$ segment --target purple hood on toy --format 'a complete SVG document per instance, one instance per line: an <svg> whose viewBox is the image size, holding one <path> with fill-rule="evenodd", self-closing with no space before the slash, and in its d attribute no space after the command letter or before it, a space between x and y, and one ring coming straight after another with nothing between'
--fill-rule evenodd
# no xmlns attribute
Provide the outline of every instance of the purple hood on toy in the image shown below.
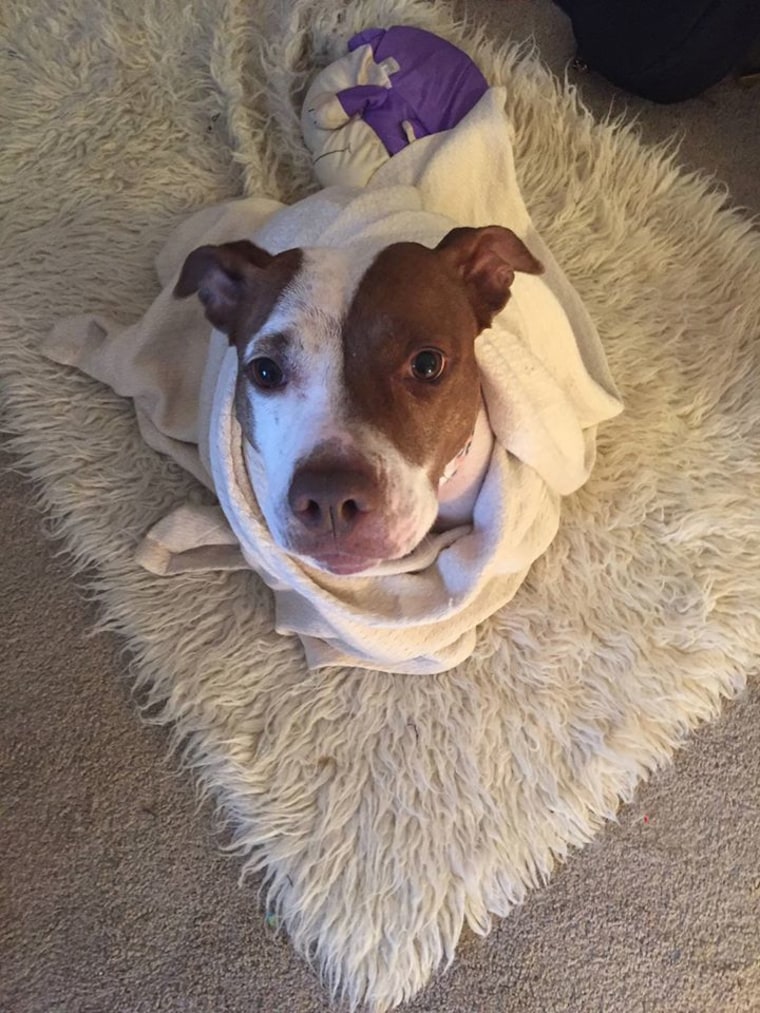
<svg viewBox="0 0 760 1013"><path fill-rule="evenodd" d="M450 43L424 30L398 26L387 29L368 29L354 36L348 43L349 51L370 44L376 64L391 59L398 68L391 73L391 88L374 85L358 85L339 92L337 97L348 116L360 115L379 137L391 156L408 146L410 139L403 124L408 123L416 139L454 127L477 103L488 89L488 84L480 71L467 55Z"/></svg>

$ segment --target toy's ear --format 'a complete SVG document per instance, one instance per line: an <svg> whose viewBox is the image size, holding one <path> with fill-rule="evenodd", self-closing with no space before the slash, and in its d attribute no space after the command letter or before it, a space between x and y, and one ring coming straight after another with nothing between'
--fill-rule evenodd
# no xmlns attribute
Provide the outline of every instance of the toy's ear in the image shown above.
<svg viewBox="0 0 760 1013"><path fill-rule="evenodd" d="M228 334L239 307L259 275L277 258L248 241L238 241L216 246L208 245L197 248L186 259L174 290L175 297L184 298L197 292L204 306L207 319L217 328Z"/></svg>
<svg viewBox="0 0 760 1013"><path fill-rule="evenodd" d="M543 273L543 267L514 232L501 226L488 226L481 228L457 228L448 233L439 244L437 248L465 283L476 318L481 329L489 327L493 319L504 307L508 299L515 272L519 271L534 274Z"/></svg>

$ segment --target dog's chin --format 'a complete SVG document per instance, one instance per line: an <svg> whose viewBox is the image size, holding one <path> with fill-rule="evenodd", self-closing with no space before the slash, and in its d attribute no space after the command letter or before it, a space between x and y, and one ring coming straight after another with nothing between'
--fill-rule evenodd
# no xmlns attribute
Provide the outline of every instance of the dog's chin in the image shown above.
<svg viewBox="0 0 760 1013"><path fill-rule="evenodd" d="M411 554L425 537L424 533L418 537L409 537L388 543L382 540L356 546L356 551L352 551L354 547L349 545L343 546L332 544L323 548L310 547L311 551L305 546L292 547L301 558L311 566L330 574L338 576L360 575L382 563L400 560Z"/></svg>
<svg viewBox="0 0 760 1013"><path fill-rule="evenodd" d="M383 531L364 538L350 538L333 540L304 538L302 532L294 534L288 531L280 543L287 551L303 560L307 565L336 576L361 575L384 563L403 559L415 550L429 531L435 517L435 509L426 512L421 525L419 516L415 522L395 525L391 532Z"/></svg>
<svg viewBox="0 0 760 1013"><path fill-rule="evenodd" d="M336 553L317 557L309 557L308 562L313 566L327 573L338 576L345 576L358 575L369 570L378 563L378 559L361 557L340 553Z"/></svg>

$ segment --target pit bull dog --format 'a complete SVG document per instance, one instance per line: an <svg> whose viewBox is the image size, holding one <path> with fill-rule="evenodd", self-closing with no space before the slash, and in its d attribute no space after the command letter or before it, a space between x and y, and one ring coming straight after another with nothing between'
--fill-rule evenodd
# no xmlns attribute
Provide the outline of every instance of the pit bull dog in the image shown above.
<svg viewBox="0 0 760 1013"><path fill-rule="evenodd" d="M493 227L452 229L433 250L412 242L398 242L370 255L339 248L292 249L273 256L247 240L197 248L186 258L173 294L181 299L197 293L213 326L227 335L238 356L235 410L245 438L261 460L263 477L255 486L256 498L274 539L283 549L332 574L359 574L381 561L399 559L411 552L429 532L467 521L489 461L492 437L482 400L474 339L506 305L515 272L542 273L542 265L509 228Z"/></svg>

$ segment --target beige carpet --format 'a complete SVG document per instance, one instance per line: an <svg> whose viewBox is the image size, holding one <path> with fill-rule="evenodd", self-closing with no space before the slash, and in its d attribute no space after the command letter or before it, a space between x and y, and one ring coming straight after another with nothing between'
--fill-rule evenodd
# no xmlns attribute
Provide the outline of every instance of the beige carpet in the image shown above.
<svg viewBox="0 0 760 1013"><path fill-rule="evenodd" d="M5 713L16 745L9 758L14 762L9 779L14 802L14 899L19 902L13 918L6 920L14 955L9 1008L36 1009L180 1009L258 1008L321 1009L321 1000L310 984L294 993L287 985L293 966L282 938L255 932L263 923L254 923L250 894L221 892L231 884L232 869L221 870L205 853L194 863L192 828L174 813L179 795L160 779L149 757L147 778L133 779L130 750L124 744L141 742L141 732L129 723L126 707L117 708L118 694L101 679L71 672L71 683L61 681L61 670L46 673L49 677L29 682L20 679L15 650L8 654L12 692L5 692L14 705ZM641 809L633 814L629 838L621 842L625 858L633 848L637 859L624 888L610 866L593 892L595 864L588 859L596 844L574 864L585 869L592 887L576 883L580 896L568 895L563 909L562 890L572 873L565 874L535 901L532 910L544 914L551 932L534 936L533 950L527 953L522 929L528 910L515 914L501 924L489 943L465 943L464 962L481 953L489 968L478 1000L477 963L459 973L462 962L437 987L414 1003L417 1009L441 1009L445 1002L453 1009L484 1009L611 1008L630 1009L631 984L619 971L637 951L640 959L633 964L639 986L635 1008L696 1009L695 1000L712 1003L701 1008L723 1008L715 1002L734 1003L730 1008L751 1008L756 942L748 912L755 883L756 857L735 861L731 851L732 827L754 817L757 800L748 790L731 793L734 766L741 763L741 749L731 749L731 740L717 737L720 766L703 786L703 796L690 798L680 809L670 802L675 811L691 818L692 834L675 849L680 878L667 888L660 882L648 897L668 901L672 893L678 898L677 881L694 903L675 910L679 917L653 918L646 902L640 901L642 874L654 882L675 844L667 832L669 814L654 804L647 809L648 823ZM77 269L67 273L53 257L49 236L63 233L81 244L80 254L85 253L93 225L102 226L96 197L106 198L124 186L141 196L140 187L159 183L169 193L179 173L183 179L182 196L191 203L219 177L223 145L215 139L204 150L199 170L191 151L176 159L176 143L185 128L187 139L197 141L197 126L203 116L213 138L215 125L212 96L200 89L176 96L177 77L165 94L173 109L187 109L195 123L179 124L163 147L156 131L149 171L129 160L129 149L116 151L108 161L107 140L103 146L110 177L93 174L102 188L84 208L64 197L59 219L46 210L55 199L55 174L45 175L44 155L66 146L66 120L55 121L43 138L49 145L33 145L19 133L20 148L14 150L17 184L39 199L20 204L19 220L38 229L25 237L26 276L32 276L39 293L39 307L25 303L18 331L43 326L54 308L76 309L72 299L80 297L82 283L92 293L106 282L109 293L121 285L125 293L141 291L149 276L147 270L125 271L122 264L131 257L136 237L146 240L152 234L139 231L146 226L130 218L128 235L115 234L112 256L95 263L64 258ZM68 402L62 415L52 418L44 414L44 437L44 467L55 472L55 490L62 503L78 502L80 524L84 512L91 537L112 545L111 572L124 565L131 539L125 526L103 525L102 496L109 497L107 483L97 488L91 502L80 504L83 475L107 471L114 440L132 440L132 432L122 407L111 398L101 397L75 379L65 393L56 388L56 376L50 371L43 376L48 397ZM711 620L741 616L742 623L732 623L730 638L708 643L710 670L702 672L703 709L708 712L715 672L729 657L735 660L731 678L739 681L753 650L753 611L730 601L708 611ZM182 481L137 451L134 459L120 461L128 490L153 493L152 507L161 506L179 490ZM68 629L66 618L44 638L34 636L43 617L49 624L53 618L44 597L48 583L44 579L35 585L36 606L29 614L29 626L11 631L25 645L35 644L43 671L58 658L61 629ZM131 113L140 124L173 122L153 99L149 110L140 103L145 75L139 67L123 91L124 103L118 110L119 130ZM29 416L39 417L39 378L31 367L23 382L16 377L13 392L18 412L27 404ZM710 249L710 266L721 278L729 275L747 241L735 230L734 250ZM84 462L77 457L77 470L72 470L60 443L83 429L102 438L93 440ZM39 811L52 811L31 801L48 778L55 783L53 818L28 827ZM753 434L750 402L728 396L737 427L747 440ZM668 242L673 223L665 214L669 233L652 231L661 213L655 199L637 228L647 230L647 238ZM694 448L687 428L671 446L678 476L690 474L681 464ZM685 601L687 621L670 625L711 639L721 624L709 621L697 630ZM184 51L193 50L200 62L203 56L202 35L188 17ZM649 328L659 306L654 292L643 312L632 308L628 317ZM71 106L71 87L47 94L51 114ZM556 227L553 242L559 253L562 237L556 207L545 208L541 228ZM697 890L706 848L714 860L713 874L721 889L711 882ZM715 384L722 384L736 363L729 352L710 375ZM652 968L652 959L668 982L647 986L638 966ZM721 324L719 320L695 320L688 334L701 333L703 341ZM726 941L713 934L716 908L733 928ZM104 722L88 724L87 715L97 716L104 692L114 708ZM171 634L174 645L183 643L177 632L198 627L192 616L182 616ZM736 433L714 432L729 459L736 448ZM662 180L662 204L667 209L679 182L668 176ZM228 59L215 64L217 83L231 91ZM98 800L120 797L132 818L124 818L118 808L104 811ZM128 521L131 492L119 491L120 520ZM680 545L679 557L702 550L687 533ZM119 301L127 318L135 309L139 296L125 294ZM109 776L92 778L90 757L109 766ZM150 605L154 591L139 581L129 586ZM30 92L46 68L41 64L33 68L26 85ZM159 210L155 201L145 200L145 220L154 221ZM608 292L599 287L596 310L603 319ZM98 145L75 153L78 164L103 149ZM28 594L30 566L23 564L18 582ZM612 648L611 666L630 645L617 641ZM725 519L731 515L724 498L721 533L735 533ZM135 868L142 872L144 889L130 889ZM564 944L563 959L557 960L551 940L559 938ZM693 214L690 225L698 236L704 211ZM740 570L745 581L751 582L752 574L741 567L726 576L730 584ZM192 601L196 588L177 593L179 603ZM668 389L677 405L682 388L675 381ZM716 796L723 815L711 819L703 814L716 806ZM704 490L694 490L694 506L705 505ZM604 845L614 853L616 834L608 832ZM63 418L75 413L75 425L66 433ZM556 618L563 596L558 590L551 615ZM215 898L213 919L206 916L209 894ZM153 51L159 50L162 37L158 19ZM693 907L688 933L684 933L684 912ZM647 577L657 573L658 560L649 560ZM581 532L580 514L570 514L570 522ZM752 515L744 532L748 539L754 534ZM149 489L139 483L144 472L151 477ZM28 718L42 712L47 716L34 725ZM695 595L689 604L697 607L707 599ZM140 53L151 53L151 46L141 39ZM656 407L654 396L644 402L651 413ZM726 896L737 899L736 909L726 905ZM162 841L173 849L170 857L159 845ZM657 725L668 707L663 706L663 715L650 713ZM679 272L678 251L669 250ZM103 413L109 413L107 432L102 425ZM206 593L219 594L222 589L214 584ZM708 528L712 532L719 526L713 517ZM11 555L5 576L13 575ZM165 623L154 624L163 637ZM691 369L697 371L700 364L694 356ZM66 694L71 685L82 695ZM698 534L703 541L708 537L705 527ZM171 68L164 60L164 73L170 76ZM97 36L96 27L88 23L88 31ZM167 491L155 492L159 480ZM628 387L635 391L636 381L628 379ZM568 975L574 956L578 966ZM81 271L93 272L82 282ZM592 285L585 298L595 298ZM590 509L598 499L581 504ZM146 802L140 801L143 790L149 794ZM190 176L197 190L186 186ZM742 285L734 275L730 284ZM715 850L707 847L715 836ZM65 721L58 717L70 708ZM704 739L718 734L713 728ZM671 286L670 298L679 291ZM531 652L530 642L522 650ZM628 914L621 922L620 911ZM604 262L598 268L604 276ZM699 355L704 360L704 344Z"/></svg>

